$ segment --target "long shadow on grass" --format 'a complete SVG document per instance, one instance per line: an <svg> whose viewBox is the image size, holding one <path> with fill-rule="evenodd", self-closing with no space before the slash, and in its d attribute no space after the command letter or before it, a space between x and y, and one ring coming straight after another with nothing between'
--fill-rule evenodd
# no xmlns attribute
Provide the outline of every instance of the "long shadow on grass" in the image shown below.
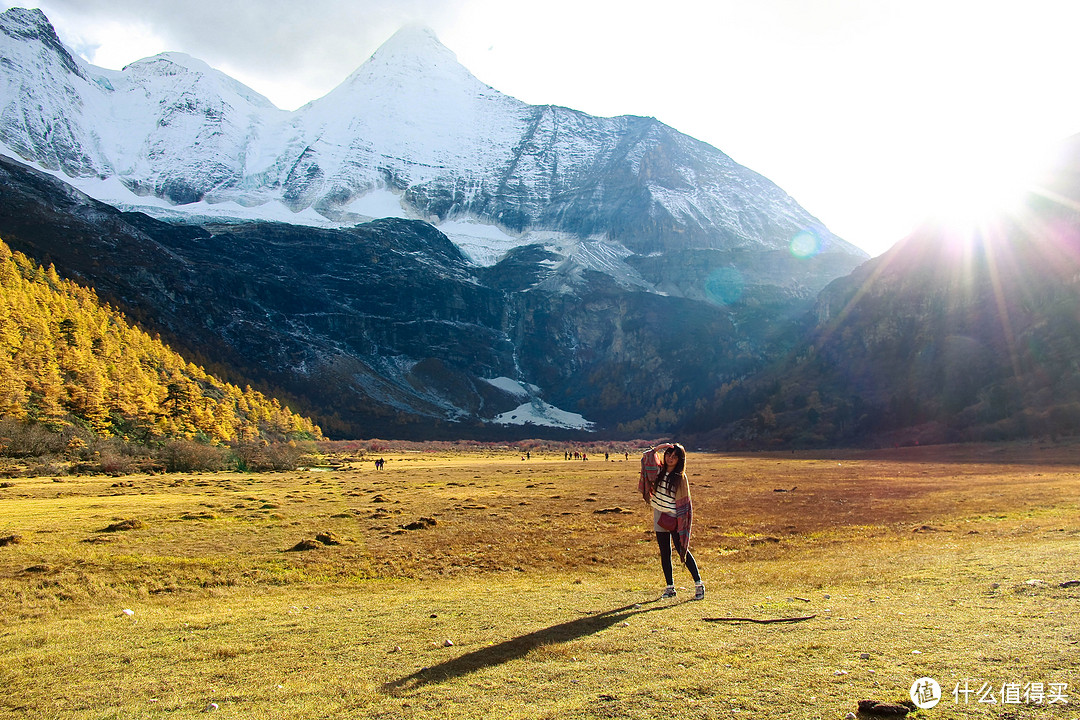
<svg viewBox="0 0 1080 720"><path fill-rule="evenodd" d="M535 648L566 642L598 632L636 615L673 607L680 603L655 604L657 599L610 610L539 630L473 651L431 667L424 668L407 676L383 685L383 692L393 695L403 694L429 684L457 678L482 669L495 666L524 656Z"/></svg>

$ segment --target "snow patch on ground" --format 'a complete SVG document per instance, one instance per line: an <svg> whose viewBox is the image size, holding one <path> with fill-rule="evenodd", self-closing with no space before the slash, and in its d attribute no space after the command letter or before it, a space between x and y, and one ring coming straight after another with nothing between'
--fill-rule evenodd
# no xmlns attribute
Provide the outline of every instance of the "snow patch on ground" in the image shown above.
<svg viewBox="0 0 1080 720"><path fill-rule="evenodd" d="M504 376L484 380L490 384L509 394L519 398L526 398L532 394L539 393L539 389L536 385L525 384Z"/></svg>
<svg viewBox="0 0 1080 720"><path fill-rule="evenodd" d="M527 384L505 377L496 377L485 381L515 397L529 401L523 403L513 410L501 414L492 419L492 423L506 425L529 425L584 430L591 430L595 424L578 414L565 411L539 399L540 388L531 384Z"/></svg>
<svg viewBox="0 0 1080 720"><path fill-rule="evenodd" d="M492 421L497 424L512 425L532 425L583 430L591 430L594 424L579 414L567 412L538 399L534 399L529 403L523 404L514 410L496 416Z"/></svg>

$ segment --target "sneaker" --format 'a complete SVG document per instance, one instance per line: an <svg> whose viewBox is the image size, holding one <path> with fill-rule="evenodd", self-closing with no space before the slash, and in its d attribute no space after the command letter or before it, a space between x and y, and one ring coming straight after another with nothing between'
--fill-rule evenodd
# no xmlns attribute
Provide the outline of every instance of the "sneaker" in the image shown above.
<svg viewBox="0 0 1080 720"><path fill-rule="evenodd" d="M674 586L667 586L663 592L661 596L662 599L667 598L671 598L676 597L677 594Z"/></svg>
<svg viewBox="0 0 1080 720"><path fill-rule="evenodd" d="M695 591L694 600L703 600L705 596L705 589L703 583L697 583L695 587Z"/></svg>

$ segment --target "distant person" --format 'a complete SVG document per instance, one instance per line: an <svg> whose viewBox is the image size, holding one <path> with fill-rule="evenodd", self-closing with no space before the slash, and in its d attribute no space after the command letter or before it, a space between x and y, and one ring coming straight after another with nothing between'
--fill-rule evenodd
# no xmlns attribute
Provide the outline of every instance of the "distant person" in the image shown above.
<svg viewBox="0 0 1080 720"><path fill-rule="evenodd" d="M689 549L693 513L688 479L685 470L686 450L681 444L663 443L643 453L638 490L653 510L654 529L659 547L661 563L666 582L661 598L675 597L671 552L672 544L695 582L694 600L704 599L704 586L695 560Z"/></svg>

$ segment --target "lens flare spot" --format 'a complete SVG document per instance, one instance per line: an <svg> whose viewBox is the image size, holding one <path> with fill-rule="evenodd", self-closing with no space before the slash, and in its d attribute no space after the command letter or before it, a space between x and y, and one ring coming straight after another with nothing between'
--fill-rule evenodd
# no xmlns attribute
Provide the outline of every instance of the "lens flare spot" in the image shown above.
<svg viewBox="0 0 1080 720"><path fill-rule="evenodd" d="M745 281L741 272L733 267L724 267L713 270L706 279L705 286L705 293L712 302L723 305L730 305L740 300L745 290Z"/></svg>
<svg viewBox="0 0 1080 720"><path fill-rule="evenodd" d="M807 258L812 257L821 252L822 246L822 241L818 234L810 230L804 230L795 235L790 244L790 251L795 257L802 258Z"/></svg>

